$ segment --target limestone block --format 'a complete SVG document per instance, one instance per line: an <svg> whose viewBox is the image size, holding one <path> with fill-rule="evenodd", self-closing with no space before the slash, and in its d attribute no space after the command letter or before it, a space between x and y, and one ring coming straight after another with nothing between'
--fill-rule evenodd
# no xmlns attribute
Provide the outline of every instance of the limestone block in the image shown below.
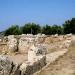
<svg viewBox="0 0 75 75"><path fill-rule="evenodd" d="M71 40L66 40L63 42L63 46L67 48L71 45Z"/></svg>
<svg viewBox="0 0 75 75"><path fill-rule="evenodd" d="M29 44L27 43L29 43L27 39L22 37L22 38L19 39L19 41L18 48L20 53L27 53L29 46Z"/></svg>
<svg viewBox="0 0 75 75"><path fill-rule="evenodd" d="M0 43L2 40L3 39L0 39Z"/></svg>
<svg viewBox="0 0 75 75"><path fill-rule="evenodd" d="M20 52L23 53L27 53L28 50L31 45L35 43L35 37L34 39L33 35L28 35L30 34L26 35L25 37L20 36L22 37L19 39L19 43L18 47Z"/></svg>
<svg viewBox="0 0 75 75"><path fill-rule="evenodd" d="M58 34L56 34L55 33L54 38L57 38L58 36Z"/></svg>
<svg viewBox="0 0 75 75"><path fill-rule="evenodd" d="M46 35L44 34L42 34L42 37L46 37Z"/></svg>
<svg viewBox="0 0 75 75"><path fill-rule="evenodd" d="M45 55L47 53L46 48L40 45L32 45L30 49L31 50L33 50L34 51L36 55Z"/></svg>
<svg viewBox="0 0 75 75"><path fill-rule="evenodd" d="M37 58L37 61L31 62L28 61L27 63L23 63L20 67L21 73L21 75L30 75L39 70L46 65L46 56L41 56L43 55L35 57Z"/></svg>
<svg viewBox="0 0 75 75"><path fill-rule="evenodd" d="M12 68L12 62L10 62L8 58L1 55L0 56L0 75L9 75Z"/></svg>
<svg viewBox="0 0 75 75"><path fill-rule="evenodd" d="M75 40L72 40L71 42L71 46L75 46Z"/></svg>
<svg viewBox="0 0 75 75"><path fill-rule="evenodd" d="M12 40L10 39L14 38L14 35L9 35L8 38L8 40Z"/></svg>
<svg viewBox="0 0 75 75"><path fill-rule="evenodd" d="M8 43L7 41L8 51L9 49L12 53L13 52L17 51L18 46L18 42L16 38L14 38L14 35L10 35L9 37L8 35Z"/></svg>
<svg viewBox="0 0 75 75"><path fill-rule="evenodd" d="M65 36L69 37L72 37L72 33L68 34Z"/></svg>
<svg viewBox="0 0 75 75"><path fill-rule="evenodd" d="M41 37L41 33L39 33L35 36L37 37Z"/></svg>
<svg viewBox="0 0 75 75"><path fill-rule="evenodd" d="M33 51L28 51L28 61L31 62L35 61L36 59L36 53Z"/></svg>
<svg viewBox="0 0 75 75"><path fill-rule="evenodd" d="M59 41L63 41L64 39L62 34L60 37L59 35Z"/></svg>

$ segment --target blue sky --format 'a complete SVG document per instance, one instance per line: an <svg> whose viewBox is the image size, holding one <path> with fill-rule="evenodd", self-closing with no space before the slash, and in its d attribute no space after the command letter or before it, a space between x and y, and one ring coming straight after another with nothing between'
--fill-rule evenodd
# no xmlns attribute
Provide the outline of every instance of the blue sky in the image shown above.
<svg viewBox="0 0 75 75"><path fill-rule="evenodd" d="M24 25L26 23L32 22L37 23L43 25L47 24L51 25L56 24L60 25L64 23L64 21L73 18L71 17L75 17L75 0L0 0L0 31L4 30L11 26L12 25L16 24L22 26L20 25Z"/></svg>

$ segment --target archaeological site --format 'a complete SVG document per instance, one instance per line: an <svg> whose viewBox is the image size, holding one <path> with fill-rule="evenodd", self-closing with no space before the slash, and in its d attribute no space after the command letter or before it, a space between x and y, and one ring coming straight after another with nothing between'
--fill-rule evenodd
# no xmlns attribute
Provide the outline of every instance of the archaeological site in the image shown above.
<svg viewBox="0 0 75 75"><path fill-rule="evenodd" d="M0 37L0 75L71 75L71 73L74 73L74 75L75 75L75 71L72 68L71 71L69 66L67 69L67 67L64 69L62 68L64 65L61 67L62 71L61 71L57 68L56 67L61 65L54 65L57 64L58 62L61 58L62 60L60 61L65 62L63 61L63 56L68 55L66 54L70 51L71 45L72 47L75 43L75 36L71 34L61 35L56 34L54 35L36 34L38 35L28 34L23 34L21 35L11 35L3 37ZM67 71L69 68L69 72ZM65 71L62 73L60 72ZM57 62L57 63L54 63L56 62ZM73 61L72 63L74 63Z"/></svg>

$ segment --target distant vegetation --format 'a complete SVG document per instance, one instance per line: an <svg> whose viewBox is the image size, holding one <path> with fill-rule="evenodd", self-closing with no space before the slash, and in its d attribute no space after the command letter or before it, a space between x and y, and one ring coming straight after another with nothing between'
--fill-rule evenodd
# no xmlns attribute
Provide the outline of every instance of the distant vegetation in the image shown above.
<svg viewBox="0 0 75 75"><path fill-rule="evenodd" d="M21 27L18 26L20 25L13 25L9 28L6 30L5 29L4 35L6 36L10 35L14 35L27 34L31 34L31 33L35 35L35 34L42 33L47 35L58 34L69 34L70 33L75 34L75 18L73 18L70 20L65 21L65 23L64 24L60 26L61 25L51 25L53 26L49 25L45 25L42 27L41 25L33 23L28 23Z"/></svg>

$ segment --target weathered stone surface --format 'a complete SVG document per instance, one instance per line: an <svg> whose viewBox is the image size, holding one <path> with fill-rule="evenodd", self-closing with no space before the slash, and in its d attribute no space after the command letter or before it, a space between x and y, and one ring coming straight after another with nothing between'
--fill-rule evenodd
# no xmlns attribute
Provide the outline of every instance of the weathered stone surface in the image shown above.
<svg viewBox="0 0 75 75"><path fill-rule="evenodd" d="M27 51L31 45L32 46L34 44L38 44L43 43L46 36L45 34L41 34L43 35L39 34L35 35L29 34L25 35L27 34L22 34L21 36L20 34L19 45L18 46L19 52L23 53L27 53Z"/></svg>
<svg viewBox="0 0 75 75"><path fill-rule="evenodd" d="M65 40L63 43L63 47L68 48L71 44L71 40Z"/></svg>
<svg viewBox="0 0 75 75"><path fill-rule="evenodd" d="M8 58L1 55L0 56L0 75L9 75L12 69L12 62L9 61Z"/></svg>
<svg viewBox="0 0 75 75"><path fill-rule="evenodd" d="M35 52L36 55L42 55L40 54L44 55L47 53L45 52L47 52L45 47L39 44L31 46L30 50Z"/></svg>
<svg viewBox="0 0 75 75"><path fill-rule="evenodd" d="M1 55L0 56L0 75L22 75L20 74L19 65L18 64L14 64L13 62L8 59L8 57Z"/></svg>
<svg viewBox="0 0 75 75"><path fill-rule="evenodd" d="M46 65L46 57L43 53L42 55L43 50L38 46L33 45L28 52L28 61L26 63L22 63L21 67L20 65L21 75L30 75L39 70Z"/></svg>
<svg viewBox="0 0 75 75"><path fill-rule="evenodd" d="M69 37L72 37L72 33L68 34L65 36Z"/></svg>
<svg viewBox="0 0 75 75"><path fill-rule="evenodd" d="M71 42L71 46L75 46L75 40L72 40Z"/></svg>
<svg viewBox="0 0 75 75"><path fill-rule="evenodd" d="M27 53L28 50L30 46L34 43L35 43L35 39L33 35L28 34L26 35L22 35L19 40L19 44L18 47L20 53Z"/></svg>
<svg viewBox="0 0 75 75"><path fill-rule="evenodd" d="M1 37L0 39L0 43L2 41Z"/></svg>
<svg viewBox="0 0 75 75"><path fill-rule="evenodd" d="M14 52L18 50L18 42L16 38L14 38L14 35L10 35L9 37L8 35L8 44L7 42L8 50L11 50L9 51Z"/></svg>
<svg viewBox="0 0 75 75"><path fill-rule="evenodd" d="M36 60L36 53L34 51L30 51L29 49L28 54L28 61L31 62L32 62Z"/></svg>
<svg viewBox="0 0 75 75"><path fill-rule="evenodd" d="M58 34L55 34L54 37L57 38L58 36Z"/></svg>
<svg viewBox="0 0 75 75"><path fill-rule="evenodd" d="M14 64L16 63L12 64L12 70L10 74L11 75L21 75L21 71L19 69L20 65L18 64Z"/></svg>
<svg viewBox="0 0 75 75"><path fill-rule="evenodd" d="M36 57L37 61L31 62L28 61L27 63L23 63L20 67L21 73L21 75L30 75L39 70L46 65L46 56L38 56Z"/></svg>
<svg viewBox="0 0 75 75"><path fill-rule="evenodd" d="M8 43L7 41L8 50L13 52L18 50L16 49L18 48L19 50L20 51L17 53L21 54L19 53L20 52L23 53L25 53L22 55L26 54L24 55L28 54L28 60L29 61L25 62L27 59L25 60L24 58L24 61L21 61L19 66L19 63L15 63L17 62L16 61L18 62L20 60L18 59L23 59L18 57L21 57L21 55L17 56L17 58L16 56L17 60L14 58L13 59L14 63L10 61L9 60L7 57L2 56L2 59L0 56L0 75L30 75L42 68L42 67L46 65L46 56L45 56L47 52L46 48L47 49L52 50L52 52L54 48L56 52L56 49L61 50L64 48L64 49L69 47L71 42L71 36L72 35L64 35L58 36L58 34L51 36L49 36L45 37L47 36L43 34L31 35L33 34L29 34L25 35L27 34L23 34L18 36L12 35L8 36ZM49 61L54 60L52 57L50 60L47 61ZM56 56L54 55L51 56L56 57L58 55L57 53ZM75 41L73 41L72 40L73 44L75 44ZM5 49L0 48L0 49L4 50ZM5 53L5 51L2 52ZM60 52L59 54L61 54ZM51 57L50 55L49 57ZM12 59L11 57L10 59ZM75 40L75 37L74 38Z"/></svg>
<svg viewBox="0 0 75 75"><path fill-rule="evenodd" d="M18 48L20 53L27 53L27 51L29 47L28 43L29 43L25 38L21 38L20 37L19 42Z"/></svg>

